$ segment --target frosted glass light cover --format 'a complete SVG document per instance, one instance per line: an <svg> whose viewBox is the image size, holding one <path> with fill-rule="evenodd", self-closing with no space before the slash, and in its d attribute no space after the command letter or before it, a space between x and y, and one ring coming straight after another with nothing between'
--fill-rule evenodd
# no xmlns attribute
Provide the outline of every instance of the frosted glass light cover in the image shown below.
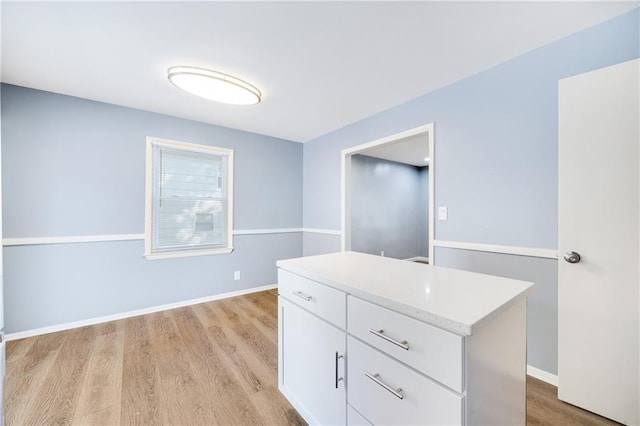
<svg viewBox="0 0 640 426"><path fill-rule="evenodd" d="M215 71L193 67L179 66L168 69L168 78L174 85L190 93L213 101L230 104L239 105L247 105L256 104L261 101L261 92L254 86L242 80L226 74Z"/></svg>

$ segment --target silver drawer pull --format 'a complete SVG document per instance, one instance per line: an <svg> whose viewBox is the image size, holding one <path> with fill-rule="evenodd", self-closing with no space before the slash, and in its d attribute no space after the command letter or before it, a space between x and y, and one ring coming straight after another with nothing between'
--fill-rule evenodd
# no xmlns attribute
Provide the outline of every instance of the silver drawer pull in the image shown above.
<svg viewBox="0 0 640 426"><path fill-rule="evenodd" d="M293 294L304 300L308 302L309 301L312 299L312 296L304 294L304 293L300 291L295 291L297 292L293 292Z"/></svg>
<svg viewBox="0 0 640 426"><path fill-rule="evenodd" d="M404 395L400 392L402 392L402 388L393 389L388 385L383 382L379 379L379 374L373 374L366 372L365 374L368 378L372 380L377 384L384 388L384 389L388 391L401 400L404 399Z"/></svg>
<svg viewBox="0 0 640 426"><path fill-rule="evenodd" d="M369 329L369 332L405 350L409 350L408 342L406 340L400 341L394 339L383 334L385 332L381 329L377 330L372 329Z"/></svg>

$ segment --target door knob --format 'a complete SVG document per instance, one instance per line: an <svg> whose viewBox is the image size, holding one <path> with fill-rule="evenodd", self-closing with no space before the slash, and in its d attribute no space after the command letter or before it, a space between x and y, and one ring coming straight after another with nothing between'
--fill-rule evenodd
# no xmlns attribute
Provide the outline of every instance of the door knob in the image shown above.
<svg viewBox="0 0 640 426"><path fill-rule="evenodd" d="M574 264L575 263L579 263L581 259L581 256L577 252L569 251L565 253L564 258L566 262Z"/></svg>

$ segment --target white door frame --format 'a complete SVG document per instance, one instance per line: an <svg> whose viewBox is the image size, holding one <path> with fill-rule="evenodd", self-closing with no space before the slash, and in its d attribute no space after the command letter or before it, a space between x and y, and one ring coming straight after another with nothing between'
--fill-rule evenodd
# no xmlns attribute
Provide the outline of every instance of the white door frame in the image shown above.
<svg viewBox="0 0 640 426"><path fill-rule="evenodd" d="M428 249L429 255L429 263L434 265L434 232L435 224L434 211L435 189L435 164L434 135L434 123L430 123L425 125L349 148L345 149L341 151L341 204L342 208L341 227L341 251L349 251L351 247L351 226L350 222L351 212L351 197L349 185L348 186L351 168L351 157L369 149L386 144L390 144L405 138L421 134L425 134L428 139L429 149L429 197L428 204L429 221L428 225L429 233Z"/></svg>

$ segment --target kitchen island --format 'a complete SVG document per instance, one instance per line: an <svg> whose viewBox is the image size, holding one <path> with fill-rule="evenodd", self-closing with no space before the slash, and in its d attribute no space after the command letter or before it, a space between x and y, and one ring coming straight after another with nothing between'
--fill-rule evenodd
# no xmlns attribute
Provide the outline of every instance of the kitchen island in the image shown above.
<svg viewBox="0 0 640 426"><path fill-rule="evenodd" d="M330 254L278 261L279 389L310 424L376 424L526 424L526 296L532 288L532 283L352 252Z"/></svg>

